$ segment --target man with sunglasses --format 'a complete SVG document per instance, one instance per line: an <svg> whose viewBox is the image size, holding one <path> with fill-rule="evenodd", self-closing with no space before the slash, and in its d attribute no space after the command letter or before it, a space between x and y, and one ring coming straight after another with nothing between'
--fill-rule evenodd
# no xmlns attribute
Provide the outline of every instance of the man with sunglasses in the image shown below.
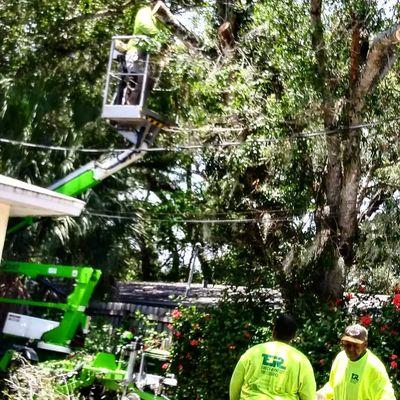
<svg viewBox="0 0 400 400"><path fill-rule="evenodd" d="M386 370L382 362L367 348L368 344L368 332L366 328L358 324L347 327L341 339L341 343L343 350L337 356L333 362L328 383L321 389L317 393L317 400L395 400L393 388Z"/></svg>

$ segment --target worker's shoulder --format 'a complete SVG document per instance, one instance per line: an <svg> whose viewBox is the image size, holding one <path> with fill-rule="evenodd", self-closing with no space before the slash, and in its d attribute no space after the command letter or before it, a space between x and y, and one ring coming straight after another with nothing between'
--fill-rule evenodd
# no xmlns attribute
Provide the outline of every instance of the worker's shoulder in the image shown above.
<svg viewBox="0 0 400 400"><path fill-rule="evenodd" d="M254 354L261 353L266 353L270 355L286 354L293 358L298 359L308 359L301 351L290 345L286 343L278 341L270 341L258 344L248 349L245 353L246 356L250 356Z"/></svg>
<svg viewBox="0 0 400 400"><path fill-rule="evenodd" d="M150 14L150 15L152 14L152 10L151 6L147 5L143 5L145 6L140 7L137 11L136 15L145 14Z"/></svg>
<svg viewBox="0 0 400 400"><path fill-rule="evenodd" d="M258 344L257 344L253 346L248 349L243 353L242 358L248 358L256 354L259 354L264 353L268 351L269 346L268 345L272 342L266 342Z"/></svg>
<svg viewBox="0 0 400 400"><path fill-rule="evenodd" d="M367 349L368 361L368 365L378 372L386 373L386 369L383 363L378 356L375 355L371 350Z"/></svg>
<svg viewBox="0 0 400 400"><path fill-rule="evenodd" d="M290 345L288 345L289 350L288 351L292 359L293 359L301 363L305 363L303 362L309 363L308 357L301 351L294 347Z"/></svg>

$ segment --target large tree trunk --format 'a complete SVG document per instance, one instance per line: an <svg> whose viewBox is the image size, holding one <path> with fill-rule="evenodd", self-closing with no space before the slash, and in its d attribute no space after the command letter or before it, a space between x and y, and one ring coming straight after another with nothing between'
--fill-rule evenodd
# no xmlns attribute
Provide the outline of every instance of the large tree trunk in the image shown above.
<svg viewBox="0 0 400 400"><path fill-rule="evenodd" d="M338 135L326 135L327 157L326 173L322 185L322 194L317 199L315 216L316 226L316 236L314 248L314 255L308 268L313 268L315 279L313 283L313 288L319 296L324 298L338 295L341 289L342 271L339 263L337 242L339 237L338 226L338 219L340 204L340 194L343 177L341 159L341 141ZM324 29L321 18L322 8L322 0L311 0L312 43L315 51L316 67L317 72L316 89L322 92L322 102L321 107L324 119L324 128L328 131L336 128L337 118L334 111L335 107L334 100L332 96L333 89L331 84L333 80L327 67L327 58L325 50Z"/></svg>
<svg viewBox="0 0 400 400"><path fill-rule="evenodd" d="M361 202L358 197L361 177L360 131L357 127L362 121L362 114L365 103L365 97L388 71L394 62L394 46L398 43L400 36L398 26L378 35L371 46L367 56L363 59L362 46L362 25L354 19L349 64L349 88L348 97L345 102L348 106L343 110L341 120L347 121L347 130L326 136L327 152L327 162L326 173L322 190L324 194L317 199L317 209L315 214L316 226L316 235L313 260L307 268L313 268L315 277L314 288L319 296L326 299L340 296L343 290L344 271L352 265L354 260L354 245L357 237L359 206ZM324 33L321 16L322 0L311 0L312 41L317 62L317 87L321 93L325 130L338 129L334 103L330 86L331 79L327 66L325 50Z"/></svg>

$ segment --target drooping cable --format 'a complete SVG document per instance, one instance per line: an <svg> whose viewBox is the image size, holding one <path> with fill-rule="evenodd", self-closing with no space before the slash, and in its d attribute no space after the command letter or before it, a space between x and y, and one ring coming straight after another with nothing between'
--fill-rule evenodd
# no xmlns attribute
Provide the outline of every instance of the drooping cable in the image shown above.
<svg viewBox="0 0 400 400"><path fill-rule="evenodd" d="M144 149L139 149L140 152L180 152L184 150L194 150L210 148L233 147L241 146L251 144L264 144L313 138L315 137L339 134L349 130L357 130L365 128L370 128L382 124L400 121L400 117L386 120L385 119L354 125L347 127L341 127L329 130L319 130L315 131L301 132L294 134L289 137L273 137L243 141L230 141L218 143L184 144L167 147L155 147ZM75 147L53 146L32 143L23 141L19 141L0 137L0 143L10 144L18 146L38 149L42 150L84 153L98 153L121 152L125 152L127 148L121 149L108 149L104 148L92 149ZM208 126L205 128L195 128L191 127L183 128L174 128L166 129L167 132L190 132L199 131L206 132L207 130L212 131L213 127ZM222 128L227 132L234 130L243 130L244 128L228 128Z"/></svg>

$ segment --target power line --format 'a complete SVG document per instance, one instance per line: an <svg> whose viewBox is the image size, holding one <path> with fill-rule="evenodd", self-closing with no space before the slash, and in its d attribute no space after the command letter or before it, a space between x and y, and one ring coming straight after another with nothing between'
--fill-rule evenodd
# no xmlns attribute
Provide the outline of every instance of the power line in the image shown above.
<svg viewBox="0 0 400 400"><path fill-rule="evenodd" d="M142 220L145 222L166 222L170 223L195 224L216 224L251 223L259 223L263 221L259 218L251 218L229 219L179 219L175 218L163 219L155 219L137 218L137 216L131 216L116 214L109 214L93 212L87 212L84 214L91 216L108 219L125 220L130 220L135 221ZM293 221L293 218L283 218L273 219L273 222Z"/></svg>
<svg viewBox="0 0 400 400"><path fill-rule="evenodd" d="M320 136L327 136L341 133L350 130L355 130L373 127L382 124L399 121L400 117L391 119L374 121L369 123L363 123L346 127L341 127L329 130L321 130L295 133L289 137L274 137L262 139L257 139L246 141L230 141L218 143L186 144L164 147L156 147L144 149L138 149L138 152L180 152L184 150L195 150L211 148L232 147L242 146L248 144L264 144L313 138ZM5 138L0 138L0 143L10 144L22 147L35 148L44 150L55 151L90 153L99 153L124 152L128 149L107 149L103 148L93 149L72 147L52 146L37 144L23 141L19 141ZM165 129L166 132L193 132L202 130L204 132L213 131L214 127L200 128L187 127L189 128L178 128ZM228 132L234 130L242 130L245 128L225 128L217 127L214 129L223 129Z"/></svg>
<svg viewBox="0 0 400 400"><path fill-rule="evenodd" d="M227 210L223 212L206 212L202 213L202 216L209 216L214 219L217 216L225 216L233 214L238 215L254 214L259 215L263 215L263 214L272 216L281 215L287 215L289 210L282 209L278 209L260 210L254 209L252 210ZM132 212L126 211L128 212L120 211L117 213L113 212L109 212L106 210L101 210L87 207L89 208L85 208L85 211L89 213L99 213L103 215L118 215L129 217L134 217L138 215L138 213ZM179 212L154 212L158 216L185 216L189 213Z"/></svg>
<svg viewBox="0 0 400 400"><path fill-rule="evenodd" d="M273 216L280 214L287 215L289 210L279 209L275 210L253 210L241 211L233 210L222 212L216 212L208 213L213 217L220 216L224 216L232 214L241 215L253 214L260 215L264 214ZM186 213L172 212L168 213L164 212L157 212L156 214L159 216L173 216L180 215L184 216ZM134 215L131 213L120 212L117 214L126 215ZM209 215L205 213L202 215ZM92 211L89 208L88 211ZM96 212L98 211L92 210Z"/></svg>
<svg viewBox="0 0 400 400"><path fill-rule="evenodd" d="M247 223L260 222L260 219L197 219L151 219L147 222L161 222L191 224L218 224L239 223ZM137 220L137 218L125 216L117 215L112 215L96 213L86 213L91 216L109 219L128 220Z"/></svg>

